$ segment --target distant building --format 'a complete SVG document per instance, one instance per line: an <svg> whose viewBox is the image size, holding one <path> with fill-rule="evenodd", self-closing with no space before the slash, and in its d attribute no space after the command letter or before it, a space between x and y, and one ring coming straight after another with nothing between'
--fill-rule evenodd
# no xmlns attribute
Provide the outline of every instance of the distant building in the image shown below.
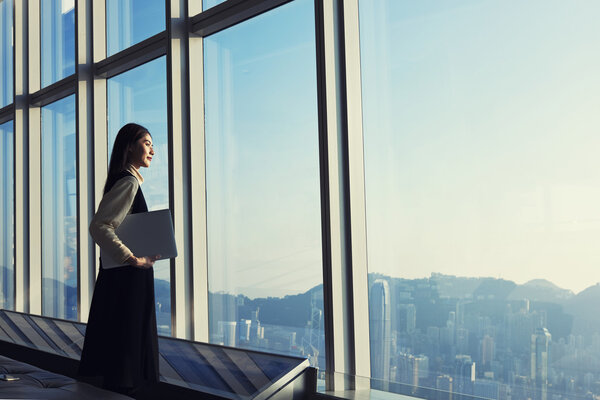
<svg viewBox="0 0 600 400"><path fill-rule="evenodd" d="M388 282L384 280L378 279L373 284L370 291L369 299L370 321L370 337L371 359L371 378L389 381L390 377L391 345L392 336L391 333L391 310L390 291Z"/></svg>
<svg viewBox="0 0 600 400"><path fill-rule="evenodd" d="M535 399L547 400L548 370L548 356L549 344L551 340L551 335L546 328L537 328L531 336L531 380L535 387Z"/></svg>
<svg viewBox="0 0 600 400"><path fill-rule="evenodd" d="M481 353L481 362L484 367L489 367L494 359L495 347L494 339L488 335L485 335L482 340L481 347L482 348Z"/></svg>
<svg viewBox="0 0 600 400"><path fill-rule="evenodd" d="M239 322L239 333L240 335L239 340L246 343L250 341L250 336L251 322L253 321L246 319L241 319Z"/></svg>
<svg viewBox="0 0 600 400"><path fill-rule="evenodd" d="M223 345L233 347L237 346L236 335L237 321L219 321L219 330L223 336Z"/></svg>
<svg viewBox="0 0 600 400"><path fill-rule="evenodd" d="M400 353L397 358L396 375L396 381L413 386L413 393L415 393L420 384L419 381L422 379L428 378L429 374L429 358L424 355L415 355L403 353Z"/></svg>
<svg viewBox="0 0 600 400"><path fill-rule="evenodd" d="M427 337L433 342L431 343L439 344L440 335L440 331L439 327L431 326L427 328Z"/></svg>
<svg viewBox="0 0 600 400"><path fill-rule="evenodd" d="M467 394L471 394L473 389L473 385L476 375L476 364L472 360L470 356L462 354L455 356L453 389L455 393Z"/></svg>
<svg viewBox="0 0 600 400"><path fill-rule="evenodd" d="M456 349L459 354L468 354L469 352L469 331L466 329L462 328L458 328L457 327L455 336L456 344Z"/></svg>
<svg viewBox="0 0 600 400"><path fill-rule="evenodd" d="M404 332L411 333L415 331L416 327L416 308L414 304L398 304L398 332Z"/></svg>
<svg viewBox="0 0 600 400"><path fill-rule="evenodd" d="M531 335L535 328L534 319L532 315L521 312L515 314L511 314L508 319L508 325L511 350L515 353L522 353L527 354L530 347L531 339Z"/></svg>
<svg viewBox="0 0 600 400"><path fill-rule="evenodd" d="M436 378L436 389L438 390L437 397L438 400L452 400L453 386L453 378L448 375L441 375Z"/></svg>
<svg viewBox="0 0 600 400"><path fill-rule="evenodd" d="M488 399L499 400L500 396L500 383L494 381L488 380L475 380L473 387L473 395L477 397Z"/></svg>
<svg viewBox="0 0 600 400"><path fill-rule="evenodd" d="M514 382L512 388L512 399L533 399L533 391L531 387L529 377L524 376L520 375L516 375L514 378Z"/></svg>
<svg viewBox="0 0 600 400"><path fill-rule="evenodd" d="M260 308L255 309L257 310L251 312L251 316L250 337L250 342L254 345L259 345L260 340L263 336L259 319L259 314Z"/></svg>

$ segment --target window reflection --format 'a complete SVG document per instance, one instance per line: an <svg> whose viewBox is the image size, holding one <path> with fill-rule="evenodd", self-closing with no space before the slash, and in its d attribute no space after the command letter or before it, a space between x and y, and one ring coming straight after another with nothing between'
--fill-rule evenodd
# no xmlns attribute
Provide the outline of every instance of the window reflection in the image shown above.
<svg viewBox="0 0 600 400"><path fill-rule="evenodd" d="M12 121L0 125L0 186L1 190L0 195L0 309L14 309L14 154L14 144L13 125Z"/></svg>
<svg viewBox="0 0 600 400"><path fill-rule="evenodd" d="M596 49L600 34L596 21L600 8L597 2L528 1L517 12L502 1L407 2L409 1L360 1L361 56L370 296L371 367L376 387L427 398L427 387L495 399L580 399L600 396L596 361L600 356L600 321L596 310L600 302L600 253L596 250L600 232L600 169L598 153L600 146L598 105L600 57Z"/></svg>
<svg viewBox="0 0 600 400"><path fill-rule="evenodd" d="M75 96L72 95L42 108L41 116L42 120L42 268L43 315L68 319L77 319L77 211L76 131L75 118Z"/></svg>
<svg viewBox="0 0 600 400"><path fill-rule="evenodd" d="M135 122L147 128L152 136L155 153L151 167L140 171L144 179L142 188L149 210L156 210L169 208L169 180L167 108L166 60L162 57L107 80L108 112L108 147L110 155L114 141L119 129L128 122ZM170 260L160 260L154 264L156 306L158 330L159 334L170 335L171 329L170 272Z"/></svg>
<svg viewBox="0 0 600 400"><path fill-rule="evenodd" d="M309 357L313 365L324 368L324 349L318 139L313 2L301 0L293 2L216 34L205 39L205 101L208 258L209 268L210 342Z"/></svg>
<svg viewBox="0 0 600 400"><path fill-rule="evenodd" d="M13 19L13 0L2 0L0 3L0 108L10 104L13 102Z"/></svg>
<svg viewBox="0 0 600 400"><path fill-rule="evenodd" d="M106 0L107 48L107 56L110 56L165 30L165 0Z"/></svg>
<svg viewBox="0 0 600 400"><path fill-rule="evenodd" d="M42 87L47 86L75 73L75 0L40 0L41 12L41 80Z"/></svg>

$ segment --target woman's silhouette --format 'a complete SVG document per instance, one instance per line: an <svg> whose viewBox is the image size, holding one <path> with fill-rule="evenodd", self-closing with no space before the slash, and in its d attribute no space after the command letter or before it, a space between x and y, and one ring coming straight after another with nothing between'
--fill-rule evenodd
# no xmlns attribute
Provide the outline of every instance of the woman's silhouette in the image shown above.
<svg viewBox="0 0 600 400"><path fill-rule="evenodd" d="M79 370L80 376L98 376L103 378L103 388L134 396L141 387L158 381L158 347L155 308L153 264L158 257L136 257L115 234L115 230L129 213L148 212L147 206L140 187L143 179L139 172L140 167L149 167L154 153L151 135L146 128L130 122L119 130L112 151L103 197L88 229L101 250L124 265L111 268L104 268L101 261L90 310Z"/></svg>

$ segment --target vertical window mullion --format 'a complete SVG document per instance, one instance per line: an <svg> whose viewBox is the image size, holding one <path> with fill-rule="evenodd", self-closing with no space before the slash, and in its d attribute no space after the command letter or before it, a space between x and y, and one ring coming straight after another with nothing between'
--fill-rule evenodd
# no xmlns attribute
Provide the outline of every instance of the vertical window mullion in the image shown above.
<svg viewBox="0 0 600 400"><path fill-rule="evenodd" d="M29 121L28 104L26 100L28 92L29 48L27 39L29 30L27 17L28 11L27 2L16 1L14 5L14 35L13 58L15 63L14 70L14 101L15 107L14 132L15 184L15 281L15 311L26 311L29 306L28 294L29 242L24 239L29 236L28 211L29 194L28 185L28 152L27 133Z"/></svg>
<svg viewBox="0 0 600 400"><path fill-rule="evenodd" d="M189 97L188 48L187 43L188 37L186 20L187 16L186 1L180 0L167 2L167 21L166 25L169 40L167 46L167 82L169 147L170 198L170 202L174 220L175 235L177 243L190 243L191 225L189 217L192 209L190 199L190 155L193 150L190 148ZM193 288L192 267L190 260L191 254L189 246L184 246L180 249L178 257L171 261L171 296L172 330L174 336L181 338L191 339L193 335L192 316L193 299L192 292ZM173 179L176 175L182 179Z"/></svg>
<svg viewBox="0 0 600 400"><path fill-rule="evenodd" d="M188 216L191 220L192 238L190 245L193 250L193 270L192 274L193 300L193 341L209 342L208 268L207 262L206 201L205 148L204 109L204 87L203 38L192 34L189 38L189 88L190 92L189 101L189 110L195 110L190 113L190 148L195 149L195 156L190 158L190 186L191 198L194 205ZM201 12L201 2L188 2L188 15L195 15Z"/></svg>
<svg viewBox="0 0 600 400"><path fill-rule="evenodd" d="M76 0L76 10L75 33L77 86L76 96L77 172L77 222L79 230L78 243L78 298L77 305L79 322L87 320L95 279L95 267L94 244L88 233L88 228L94 209L94 167L93 163L96 156L93 148L94 130L93 122L94 118L93 86L94 82L92 44L93 46L92 15L93 0Z"/></svg>
<svg viewBox="0 0 600 400"><path fill-rule="evenodd" d="M360 71L358 41L358 16L357 1L345 1L321 2L323 23L323 61L321 66L324 79L327 149L329 199L330 247L331 267L325 271L325 277L331 280L325 284L327 290L326 297L330 311L328 326L328 351L327 390L342 390L359 388L367 381L353 377L368 377L370 373L368 317L368 300L366 258L366 243L364 191L364 177L362 171L362 126L360 122Z"/></svg>
<svg viewBox="0 0 600 400"><path fill-rule="evenodd" d="M344 25L344 39L346 102L348 174L348 192L350 224L350 232L352 256L351 279L352 285L354 329L355 375L361 377L370 377L370 358L367 259L366 214L364 174L362 115L362 103L360 69L360 48L359 33L358 0L343 1Z"/></svg>
<svg viewBox="0 0 600 400"><path fill-rule="evenodd" d="M28 240L29 246L28 281L25 286L29 297L29 306L24 311L34 314L42 314L42 257L41 228L42 224L41 205L41 118L40 107L28 104L27 110L29 115L28 129L22 133L27 135L28 149L28 154L26 158L28 162L29 204L29 231ZM29 84L27 94L35 93L40 89L41 77L41 34L40 1L30 1L28 5L29 50L28 59L28 80Z"/></svg>

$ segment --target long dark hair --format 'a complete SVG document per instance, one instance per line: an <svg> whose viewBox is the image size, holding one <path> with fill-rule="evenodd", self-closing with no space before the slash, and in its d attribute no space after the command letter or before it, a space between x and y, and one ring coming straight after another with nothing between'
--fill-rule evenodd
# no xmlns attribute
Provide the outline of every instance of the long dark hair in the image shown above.
<svg viewBox="0 0 600 400"><path fill-rule="evenodd" d="M110 159L108 173L104 189L104 193L106 193L108 188L111 187L115 180L122 171L125 170L128 162L128 152L133 144L150 132L143 126L133 123L128 123L120 129L116 137Z"/></svg>

